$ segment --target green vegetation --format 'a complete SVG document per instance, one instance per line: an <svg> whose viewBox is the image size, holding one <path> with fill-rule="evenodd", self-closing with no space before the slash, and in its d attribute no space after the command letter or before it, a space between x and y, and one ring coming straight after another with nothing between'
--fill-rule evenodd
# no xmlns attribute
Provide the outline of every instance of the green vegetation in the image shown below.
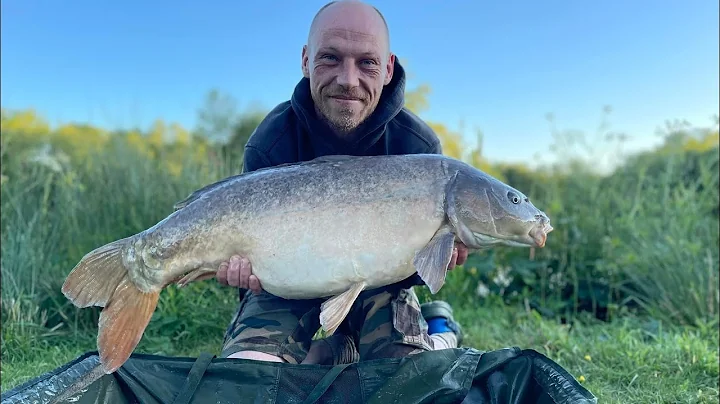
<svg viewBox="0 0 720 404"><path fill-rule="evenodd" d="M720 299L718 257L719 228L718 131L716 121L714 127L669 126L658 149L629 157L617 170L600 175L587 162L599 157L591 154L584 159L570 150L598 151L609 142L578 142L584 139L556 130L553 151L563 152L561 165L532 169L524 166L490 164L478 147L470 148L460 142L461 137L440 124L431 123L441 137L446 154L468 161L527 193L552 218L555 229L545 250L498 249L472 255L464 267L451 271L448 282L437 296L430 296L425 287L417 289L422 299L444 299L453 304L468 336L467 344L486 351L512 345L539 350L568 369L604 402L718 402L718 331ZM2 166L0 191L2 294L2 386L3 391L95 348L98 309L76 310L59 291L67 272L91 249L147 228L170 213L173 204L197 188L241 170L242 147L263 113L234 114L229 100L213 92L203 112L204 124L194 132L159 121L147 131L111 132L83 125L67 125L53 129L32 111L2 111ZM181 289L167 288L138 351L169 355L197 355L201 350L217 352L227 325L237 305L237 291L206 280ZM419 109L426 87L409 96L409 104ZM602 132L601 137L621 146L622 136Z"/></svg>

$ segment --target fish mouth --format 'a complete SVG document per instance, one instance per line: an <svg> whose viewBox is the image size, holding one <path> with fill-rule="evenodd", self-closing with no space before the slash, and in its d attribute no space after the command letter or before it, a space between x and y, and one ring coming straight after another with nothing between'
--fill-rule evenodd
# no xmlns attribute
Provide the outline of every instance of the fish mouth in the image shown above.
<svg viewBox="0 0 720 404"><path fill-rule="evenodd" d="M544 248L546 243L548 234L553 231L553 227L546 221L535 224L525 235L513 235L509 236L495 235L490 235L476 232L472 232L476 244L480 247L489 247L495 245L503 245L513 247L533 247Z"/></svg>
<svg viewBox="0 0 720 404"><path fill-rule="evenodd" d="M535 241L531 238L527 236L519 237L511 237L493 236L486 234L473 232L474 241L477 247L481 248L485 248L497 245L503 245L513 247L529 247L535 244Z"/></svg>
<svg viewBox="0 0 720 404"><path fill-rule="evenodd" d="M538 225L533 227L528 233L528 237L534 242L534 246L540 248L544 248L546 243L548 234L553 231L553 227L551 226L549 222L543 222Z"/></svg>

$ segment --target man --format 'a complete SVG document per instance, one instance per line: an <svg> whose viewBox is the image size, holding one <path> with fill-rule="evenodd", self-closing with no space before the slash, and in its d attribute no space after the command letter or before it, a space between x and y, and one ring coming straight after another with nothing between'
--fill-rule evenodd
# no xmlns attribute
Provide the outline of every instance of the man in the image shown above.
<svg viewBox="0 0 720 404"><path fill-rule="evenodd" d="M358 1L332 2L321 9L312 22L307 44L302 49L302 79L295 89L290 100L274 108L253 133L245 148L244 172L285 163L307 161L319 156L336 154L361 155L441 153L440 142L430 127L404 108L405 73L389 49L389 32L384 19L377 9ZM242 296L238 311L227 331L221 357L300 363L336 364L383 357L398 357L429 350L458 347L462 334L452 317L452 310L446 302L434 302L421 307L411 286L424 284L417 275L395 285L362 292L346 320L332 337L311 341L320 324L318 316L321 300L285 300L264 292L247 259L233 256L230 261L221 265L217 277L219 282L254 291ZM449 269L467 259L467 249L459 244L453 254Z"/></svg>

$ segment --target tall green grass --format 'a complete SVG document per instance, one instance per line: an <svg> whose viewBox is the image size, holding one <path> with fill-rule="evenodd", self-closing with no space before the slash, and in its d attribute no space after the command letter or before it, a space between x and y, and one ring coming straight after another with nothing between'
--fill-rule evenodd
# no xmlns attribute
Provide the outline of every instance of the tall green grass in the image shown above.
<svg viewBox="0 0 720 404"><path fill-rule="evenodd" d="M508 183L527 193L536 205L548 213L556 230L550 234L546 248L536 251L500 248L474 255L469 260L464 271L454 271L447 286L435 298L423 291L423 299L441 298L462 304L472 304L482 299L526 304L549 316L575 317L580 311L588 311L605 320L629 310L640 310L668 323L685 325L717 321L720 302L718 255L719 231L718 210L718 147L701 152L676 150L671 153L639 155L613 173L602 176L576 165L567 170L529 172L506 168L502 171Z"/></svg>
<svg viewBox="0 0 720 404"><path fill-rule="evenodd" d="M471 309L484 300L520 303L550 316L576 317L580 311L590 311L602 318L610 318L629 310L640 310L662 320L682 325L718 321L718 148L699 155L680 151L670 156L635 159L612 175L600 176L576 166L574 170L529 172L506 167L501 171L508 182L528 194L536 205L551 215L555 229L546 248L536 251L501 248L472 255L465 267L451 272L446 286L434 297L424 287L418 290L423 300L442 299ZM4 352L14 344L25 344L53 333L89 331L96 327L98 309L76 310L59 291L65 277L84 254L99 246L150 227L171 212L173 204L197 188L236 172L240 162L217 160L211 153L205 161L192 158L192 147L188 147L186 156L173 150L172 157L183 162L182 170L175 176L163 168L163 149L156 160L147 157L118 137L86 160L63 163L60 172L26 160L12 150L13 145L3 144L3 175L7 176L0 189L2 297L2 343ZM237 305L237 292L207 280L182 290L170 288L164 292L150 329L161 330L171 341L189 337L187 313L209 313L194 318L193 333L222 334Z"/></svg>
<svg viewBox="0 0 720 404"><path fill-rule="evenodd" d="M117 141L85 161L67 166L58 172L44 166L15 159L3 167L7 179L0 190L2 223L1 237L2 255L0 263L2 270L2 334L3 353L15 341L42 339L51 330L61 332L96 328L98 309L78 310L59 292L65 277L84 254L108 242L142 231L171 213L173 204L203 185L233 173L228 165L210 161L197 163L188 157L181 173L177 176L166 173L157 162L145 157L122 141ZM163 294L157 316L162 320L152 326L183 328L176 324L181 321L185 312L196 310L227 311L228 321L233 305L231 291L208 282L177 291L172 289ZM226 325L208 320L210 328L223 332ZM202 304L203 296L209 296L216 300Z"/></svg>

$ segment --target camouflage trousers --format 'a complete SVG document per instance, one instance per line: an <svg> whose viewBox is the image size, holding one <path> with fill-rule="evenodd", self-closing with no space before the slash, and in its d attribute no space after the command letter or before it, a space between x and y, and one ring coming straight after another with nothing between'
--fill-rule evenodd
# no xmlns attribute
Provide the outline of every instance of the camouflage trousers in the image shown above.
<svg viewBox="0 0 720 404"><path fill-rule="evenodd" d="M395 287L391 286L367 291L360 294L349 314L331 338L344 338L353 343L361 360L404 356L433 349L433 342L428 334L428 325L422 315L418 298L412 288ZM258 351L282 358L289 363L297 364L302 362L308 353L312 340L320 326L319 319L320 305L325 299L305 300L286 300L264 292L258 294L246 293L233 320L227 330L220 357L225 358L239 351ZM343 353L335 352L335 363L348 362L336 356Z"/></svg>

